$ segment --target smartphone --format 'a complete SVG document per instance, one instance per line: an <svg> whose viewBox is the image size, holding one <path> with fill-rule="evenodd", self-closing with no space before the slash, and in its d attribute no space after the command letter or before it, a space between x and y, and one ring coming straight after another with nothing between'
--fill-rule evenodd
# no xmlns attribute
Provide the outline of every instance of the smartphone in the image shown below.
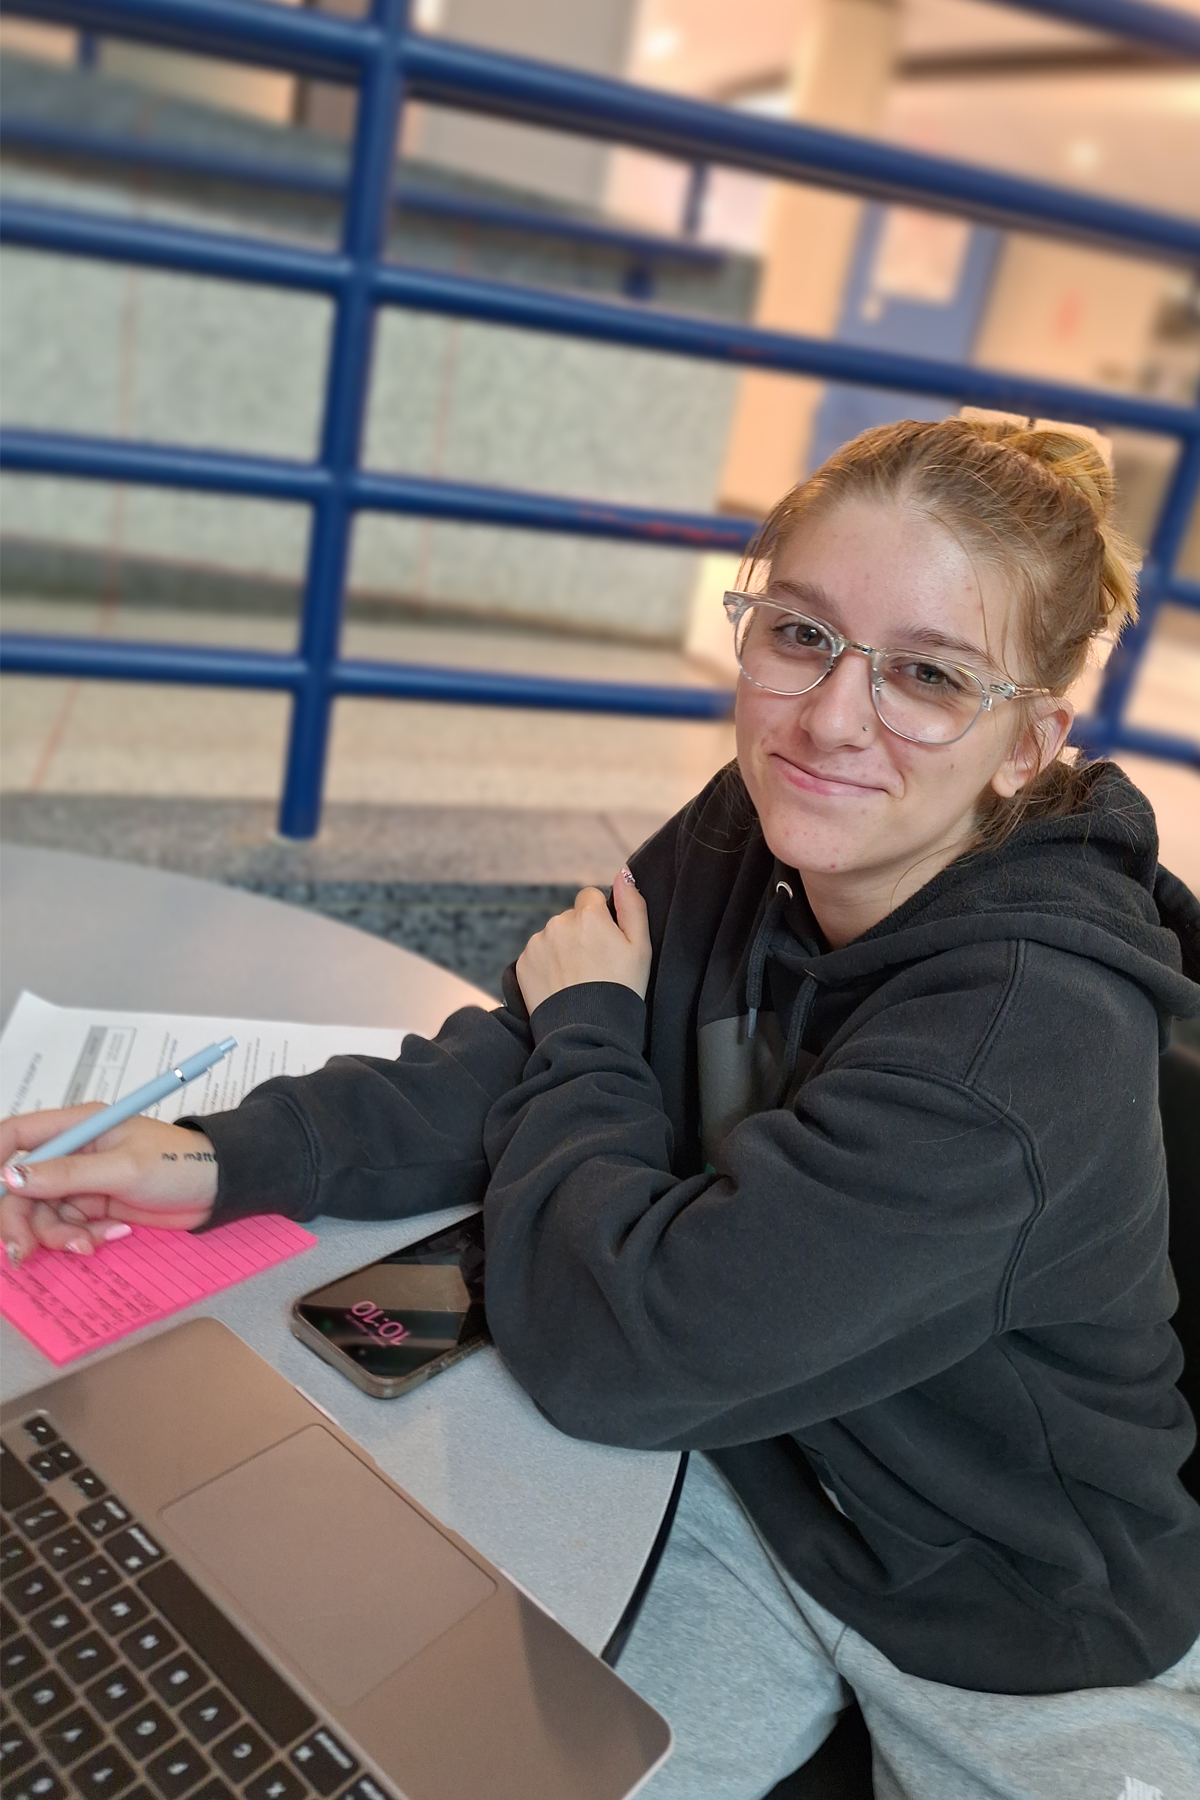
<svg viewBox="0 0 1200 1800"><path fill-rule="evenodd" d="M291 1310L292 1333L367 1393L380 1398L396 1398L490 1342L484 1307L484 1253L482 1212L451 1226L297 1299Z"/></svg>

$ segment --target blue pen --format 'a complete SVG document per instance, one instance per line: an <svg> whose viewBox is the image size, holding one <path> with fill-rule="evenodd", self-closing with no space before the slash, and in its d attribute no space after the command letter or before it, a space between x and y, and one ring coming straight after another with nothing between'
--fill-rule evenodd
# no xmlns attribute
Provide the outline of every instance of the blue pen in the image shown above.
<svg viewBox="0 0 1200 1800"><path fill-rule="evenodd" d="M27 1166L69 1154L93 1141L117 1125L145 1110L195 1079L236 1048L236 1039L230 1037L199 1052L146 1083L125 1098L116 1102L26 1154L19 1154L13 1162Z"/></svg>

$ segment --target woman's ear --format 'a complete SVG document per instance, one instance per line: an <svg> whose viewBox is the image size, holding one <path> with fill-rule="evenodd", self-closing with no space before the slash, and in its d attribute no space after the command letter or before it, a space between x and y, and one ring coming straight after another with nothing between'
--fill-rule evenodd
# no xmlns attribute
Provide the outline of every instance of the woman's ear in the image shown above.
<svg viewBox="0 0 1200 1800"><path fill-rule="evenodd" d="M999 797L1010 799L1053 762L1065 744L1075 713L1073 705L1064 696L1048 706L1044 704L1033 713L1019 732L1005 760L995 772L989 785Z"/></svg>

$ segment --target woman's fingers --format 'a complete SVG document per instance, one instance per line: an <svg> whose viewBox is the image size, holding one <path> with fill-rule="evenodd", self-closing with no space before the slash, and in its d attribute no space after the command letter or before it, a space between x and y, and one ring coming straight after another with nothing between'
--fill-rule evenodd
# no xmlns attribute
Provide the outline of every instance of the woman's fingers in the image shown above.
<svg viewBox="0 0 1200 1800"><path fill-rule="evenodd" d="M629 872L624 870L614 887L613 918L606 895L596 887L580 890L573 908L550 919L544 929L530 939L516 965L516 975L530 1014L549 996L571 986L599 982L625 985L644 997L651 967L651 949L647 911Z"/></svg>
<svg viewBox="0 0 1200 1800"><path fill-rule="evenodd" d="M17 1152L32 1150L102 1109L98 1102L84 1105L11 1116L0 1122L0 1164L8 1163Z"/></svg>
<svg viewBox="0 0 1200 1800"><path fill-rule="evenodd" d="M632 946L648 952L650 948L650 936L647 906L628 867L623 867L613 885L613 901L618 925Z"/></svg>
<svg viewBox="0 0 1200 1800"><path fill-rule="evenodd" d="M7 1190L0 1201L0 1231L13 1261L21 1260L39 1246L88 1255L96 1245L125 1236L134 1224L188 1230L208 1222L217 1191L217 1158L209 1140L197 1132L142 1117L125 1122L75 1154L32 1164L20 1162L14 1150L2 1170ZM74 1122L81 1108L64 1115L30 1115L39 1124L21 1136L20 1149L53 1136L55 1127Z"/></svg>
<svg viewBox="0 0 1200 1800"><path fill-rule="evenodd" d="M0 1232L3 1236L10 1262L16 1264L22 1262L40 1246L90 1255L98 1239L95 1233L106 1229L103 1221L94 1226L76 1221L64 1220L52 1205L23 1196L8 1194L0 1203Z"/></svg>
<svg viewBox="0 0 1200 1800"><path fill-rule="evenodd" d="M48 1249L62 1250L81 1255L92 1255L94 1247L93 1237L87 1227L61 1220L56 1208L41 1200L34 1205L31 1218L34 1233L38 1243Z"/></svg>
<svg viewBox="0 0 1200 1800"><path fill-rule="evenodd" d="M29 1200L49 1202L76 1201L77 1196L105 1194L126 1188L134 1174L130 1159L123 1151L97 1151L89 1154L58 1157L35 1165L5 1164L2 1177L10 1193L19 1194Z"/></svg>
<svg viewBox="0 0 1200 1800"><path fill-rule="evenodd" d="M32 1221L34 1203L18 1195L6 1194L0 1200L0 1233L3 1237L10 1262L17 1263L25 1259L37 1246L37 1240Z"/></svg>

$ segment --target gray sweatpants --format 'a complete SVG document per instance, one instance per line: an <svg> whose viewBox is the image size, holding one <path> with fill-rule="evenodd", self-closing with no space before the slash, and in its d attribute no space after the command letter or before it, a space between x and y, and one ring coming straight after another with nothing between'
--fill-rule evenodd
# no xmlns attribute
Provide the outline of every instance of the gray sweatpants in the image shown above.
<svg viewBox="0 0 1200 1800"><path fill-rule="evenodd" d="M980 1693L909 1676L813 1600L776 1563L723 1478L706 1458L693 1453L670 1538L645 1604L619 1663L619 1674L668 1717L675 1734L674 1754L643 1791L647 1800L757 1800L817 1751L854 1691L874 1745L874 1786L877 1800L1197 1800L1200 1795L1200 1640L1174 1668L1139 1686L1035 1696Z"/></svg>

